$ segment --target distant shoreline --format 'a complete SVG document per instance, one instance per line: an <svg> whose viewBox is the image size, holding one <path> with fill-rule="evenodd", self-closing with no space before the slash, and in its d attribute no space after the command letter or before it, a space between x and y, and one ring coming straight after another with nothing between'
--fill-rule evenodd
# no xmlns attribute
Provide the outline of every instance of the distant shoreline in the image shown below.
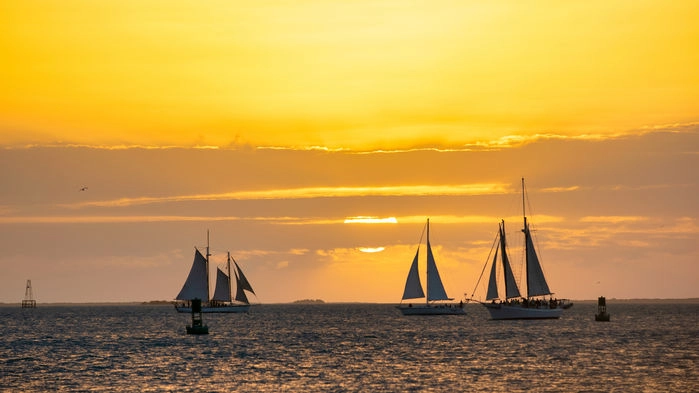
<svg viewBox="0 0 699 393"><path fill-rule="evenodd" d="M164 306L173 304L174 301L155 300L151 301L113 302L37 302L37 306ZM657 304L692 304L699 303L699 298L669 299L647 298L625 299L621 299L606 297L608 303L634 303ZM264 303L261 305L315 305L338 304L380 304L393 305L398 302L354 302L350 301L342 302L328 302L318 299L306 299L287 302ZM572 303L596 303L598 299L572 299ZM6 302L0 302L0 306L13 306L20 307L21 301L8 303Z"/></svg>
<svg viewBox="0 0 699 393"><path fill-rule="evenodd" d="M673 303L679 303L688 304L699 303L699 298L672 299L645 298L631 299L621 299L606 297L607 302L624 303L664 303L668 304ZM587 303L586 302L596 303L598 299L588 299L584 300L571 300L575 302Z"/></svg>

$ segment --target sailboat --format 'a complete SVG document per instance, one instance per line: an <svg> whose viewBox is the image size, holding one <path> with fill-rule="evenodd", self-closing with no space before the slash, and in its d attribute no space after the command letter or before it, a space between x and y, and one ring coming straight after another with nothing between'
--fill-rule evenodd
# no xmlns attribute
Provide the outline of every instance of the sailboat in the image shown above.
<svg viewBox="0 0 699 393"><path fill-rule="evenodd" d="M176 299L178 301L175 305L176 310L181 313L191 313L192 300L200 299L202 303L201 313L239 313L248 312L251 307L245 291L255 292L237 263L228 252L227 263L227 272L223 272L220 268L217 268L215 291L213 296L209 297L209 258L208 231L207 234L206 257L196 248L193 263L188 276ZM231 260L235 267L234 273L236 284L236 294L233 298L230 280L231 274Z"/></svg>
<svg viewBox="0 0 699 393"><path fill-rule="evenodd" d="M426 245L427 251L427 291L426 302L422 304L403 303L403 300L425 298L425 294L420 279L418 268L418 261L420 245L419 244L408 274L401 303L398 307L403 315L450 315L465 314L463 307L463 302L456 304L442 302L454 300L447 295L441 280L432 251L429 238L429 218L426 223L427 239Z"/></svg>
<svg viewBox="0 0 699 393"><path fill-rule="evenodd" d="M522 297L507 254L507 245L504 219L499 225L499 230L495 241L497 245L492 262L486 296L486 302L482 303L488 310L493 320L521 319L559 319L564 309L570 308L573 304L564 299L560 300L553 298L534 247L525 211L523 206L524 225L522 230L524 234L527 292L526 297ZM499 280L497 275L498 251L500 256L501 268L499 269L503 276L503 280ZM498 282L504 283L504 297L499 293ZM524 179L522 179L522 191L523 205L525 197Z"/></svg>

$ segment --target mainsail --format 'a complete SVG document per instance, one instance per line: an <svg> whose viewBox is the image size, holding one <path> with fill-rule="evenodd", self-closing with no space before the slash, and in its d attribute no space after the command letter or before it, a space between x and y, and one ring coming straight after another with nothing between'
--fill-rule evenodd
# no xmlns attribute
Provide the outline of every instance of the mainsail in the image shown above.
<svg viewBox="0 0 699 393"><path fill-rule="evenodd" d="M496 248L494 257L492 263L491 270L489 278L486 300L490 300L499 299L497 284L496 266L497 262L498 252L499 248Z"/></svg>
<svg viewBox="0 0 699 393"><path fill-rule="evenodd" d="M528 297L546 295L551 294L533 244L528 225L525 218L525 226L523 231L525 235L526 253L527 285Z"/></svg>
<svg viewBox="0 0 699 393"><path fill-rule="evenodd" d="M453 298L449 298L446 293L437 268L431 248L429 240L429 222L428 220L427 241L427 301L440 300L453 300Z"/></svg>
<svg viewBox="0 0 699 393"><path fill-rule="evenodd" d="M208 300L207 259L197 250L195 250L194 260L189 274L181 290L175 300L184 300L188 301L197 298L203 300Z"/></svg>
<svg viewBox="0 0 699 393"><path fill-rule="evenodd" d="M505 279L505 286L506 298L513 298L520 297L520 292L517 285L509 260L506 250L507 249L506 242L505 230L504 225L504 219L500 227L500 244L503 267Z"/></svg>
<svg viewBox="0 0 699 393"><path fill-rule="evenodd" d="M412 262L406 282L404 292L402 299L424 298L425 296L420 279L418 269L418 265L419 247Z"/></svg>
<svg viewBox="0 0 699 393"><path fill-rule="evenodd" d="M211 300L216 301L231 302L230 281L229 276L224 273L220 268L217 268L217 276L215 289L213 298Z"/></svg>

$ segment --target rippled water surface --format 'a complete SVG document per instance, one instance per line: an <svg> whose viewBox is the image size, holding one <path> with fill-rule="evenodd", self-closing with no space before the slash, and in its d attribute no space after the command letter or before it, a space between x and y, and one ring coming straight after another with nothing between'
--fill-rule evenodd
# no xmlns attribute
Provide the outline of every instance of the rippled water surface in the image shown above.
<svg viewBox="0 0 699 393"><path fill-rule="evenodd" d="M647 391L699 391L699 304L618 304L607 302L613 320L608 323L594 322L595 304L581 302L565 312L561 319L544 321L490 321L481 305L467 304L467 316L403 316L391 305L343 304L315 305L263 305L254 307L250 314L203 315L212 333L206 337L185 335L188 314L177 314L171 306L43 306L27 311L15 306L0 308L0 389L7 391L243 391L266 392L291 391L464 391L504 392L521 391Z"/></svg>

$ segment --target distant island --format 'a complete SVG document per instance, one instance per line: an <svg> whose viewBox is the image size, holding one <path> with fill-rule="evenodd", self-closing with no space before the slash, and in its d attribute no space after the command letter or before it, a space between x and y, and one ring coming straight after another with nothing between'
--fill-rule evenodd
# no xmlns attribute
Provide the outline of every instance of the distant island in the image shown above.
<svg viewBox="0 0 699 393"><path fill-rule="evenodd" d="M326 303L322 300L320 299L304 299L300 300L297 300L291 303L296 304L322 304Z"/></svg>

